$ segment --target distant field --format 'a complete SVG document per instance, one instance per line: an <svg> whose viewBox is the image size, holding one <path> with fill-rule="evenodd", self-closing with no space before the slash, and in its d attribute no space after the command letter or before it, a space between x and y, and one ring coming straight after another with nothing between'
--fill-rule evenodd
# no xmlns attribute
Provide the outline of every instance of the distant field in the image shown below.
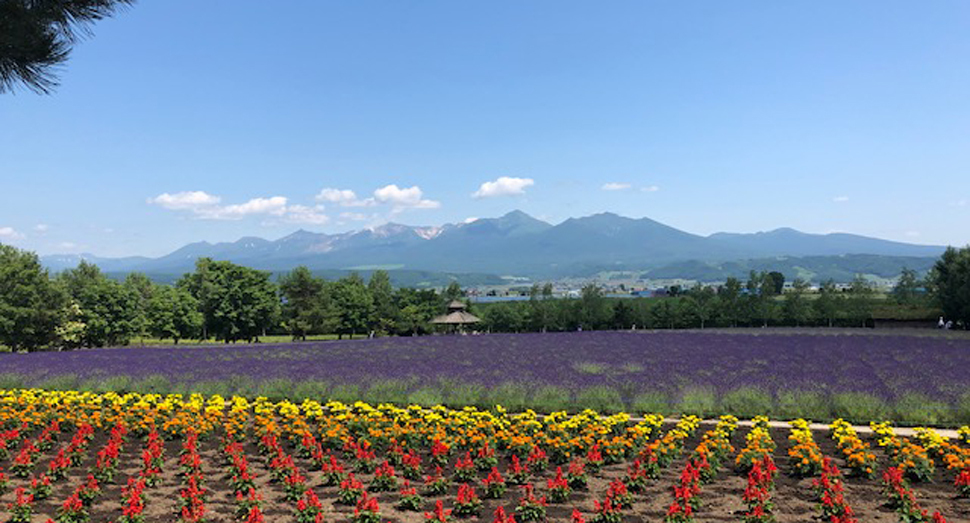
<svg viewBox="0 0 970 523"><path fill-rule="evenodd" d="M25 385L69 389L260 394L278 397L481 405L500 403L510 408L620 410L686 412L709 415L727 411L739 415L768 412L778 416L803 416L823 421L838 416L862 420L891 418L910 423L951 424L970 420L970 338L954 334L921 336L866 333L862 331L778 331L756 329L744 331L603 332L425 337L232 346L87 350L58 353L0 354L0 389Z"/></svg>

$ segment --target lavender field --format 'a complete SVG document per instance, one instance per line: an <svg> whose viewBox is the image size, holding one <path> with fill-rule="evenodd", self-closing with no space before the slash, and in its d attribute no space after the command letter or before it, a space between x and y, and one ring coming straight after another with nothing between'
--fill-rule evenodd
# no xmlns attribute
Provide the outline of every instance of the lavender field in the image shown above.
<svg viewBox="0 0 970 523"><path fill-rule="evenodd" d="M286 396L328 396L345 400L357 396L371 400L482 403L501 401L522 406L626 408L662 408L716 412L721 404L726 408L817 410L816 419L843 407L891 414L901 404L937 413L932 416L954 419L966 415L970 385L970 338L957 338L862 334L828 335L793 332L663 332L601 332L424 337L238 346L103 349L56 353L0 354L0 373L4 382L96 388L107 381L114 388L241 393L273 393Z"/></svg>

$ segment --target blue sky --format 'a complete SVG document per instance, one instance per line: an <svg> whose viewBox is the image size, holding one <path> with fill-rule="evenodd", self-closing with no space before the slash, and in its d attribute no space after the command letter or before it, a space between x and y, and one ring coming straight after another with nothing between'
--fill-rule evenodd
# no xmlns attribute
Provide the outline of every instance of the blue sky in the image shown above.
<svg viewBox="0 0 970 523"><path fill-rule="evenodd" d="M193 240L226 241L249 235L276 238L300 228L334 233L390 221L431 225L499 215L516 208L552 222L603 211L654 219L694 233L759 231L788 226L811 232L846 231L915 243L970 244L970 3L963 1L751 2L383 1L142 1L126 13L96 25L94 37L78 45L52 97L22 92L0 96L0 240L43 253L91 252L101 255L161 255Z"/></svg>

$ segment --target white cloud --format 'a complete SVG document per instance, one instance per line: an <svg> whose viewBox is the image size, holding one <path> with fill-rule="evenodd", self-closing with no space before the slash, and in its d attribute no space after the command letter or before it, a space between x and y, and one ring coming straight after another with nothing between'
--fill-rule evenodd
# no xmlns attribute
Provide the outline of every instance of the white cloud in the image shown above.
<svg viewBox="0 0 970 523"><path fill-rule="evenodd" d="M282 196L265 197L257 197L240 204L220 205L222 198L202 191L187 191L172 194L166 193L148 199L148 203L160 206L169 210L190 212L198 218L212 220L238 220L247 216L258 215L284 216L287 212L287 198Z"/></svg>
<svg viewBox="0 0 970 523"><path fill-rule="evenodd" d="M267 214L277 216L282 216L286 211L287 198L280 196L265 198L254 198L242 204L236 204L208 209L204 209L200 214L204 217L215 219L239 219L246 216Z"/></svg>
<svg viewBox="0 0 970 523"><path fill-rule="evenodd" d="M838 203L843 203L849 201L849 197L847 196L837 196L833 198L833 202Z"/></svg>
<svg viewBox="0 0 970 523"><path fill-rule="evenodd" d="M962 199L956 201L951 204L953 206L962 207L966 207L970 202L966 199Z"/></svg>
<svg viewBox="0 0 970 523"><path fill-rule="evenodd" d="M153 198L148 199L148 203L158 205L169 210L193 210L216 206L221 202L221 198L217 196L211 195L203 191L185 191L172 194L164 193Z"/></svg>
<svg viewBox="0 0 970 523"><path fill-rule="evenodd" d="M319 205L311 207L300 205L293 205L286 208L284 220L291 223L318 225L324 225L330 222L329 217L322 213L324 209L324 205Z"/></svg>
<svg viewBox="0 0 970 523"><path fill-rule="evenodd" d="M407 188L401 188L394 184L390 184L374 191L374 199L379 203L391 205L395 211L411 208L418 209L432 209L440 207L440 202L423 198L423 193L419 186L414 186Z"/></svg>
<svg viewBox="0 0 970 523"><path fill-rule="evenodd" d="M474 223L474 222L479 220L479 218L477 217L469 217L465 219L462 223L467 224Z"/></svg>
<svg viewBox="0 0 970 523"><path fill-rule="evenodd" d="M36 224L33 229L37 232L40 233L44 233L48 231L50 227L46 224Z"/></svg>
<svg viewBox="0 0 970 523"><path fill-rule="evenodd" d="M631 184L627 183L613 182L603 184L601 187L601 190L608 191L619 191L626 190L631 188Z"/></svg>
<svg viewBox="0 0 970 523"><path fill-rule="evenodd" d="M530 178L526 178L508 177L504 176L492 181L484 182L476 192L471 195L475 198L481 198L505 196L520 195L525 193L525 189L535 184L534 180Z"/></svg>
<svg viewBox="0 0 970 523"><path fill-rule="evenodd" d="M353 190L346 189L324 188L316 195L315 199L319 201L336 204L343 207L358 207L371 206L377 204L373 198L359 199Z"/></svg>
<svg viewBox="0 0 970 523"><path fill-rule="evenodd" d="M148 203L170 210L185 212L198 219L209 220L238 220L252 216L275 217L275 220L262 222L267 224L280 222L319 225L331 223L331 218L322 212L326 209L323 203L312 205L290 204L287 197L279 196L253 198L242 203L222 204L222 198L202 191L186 191L172 194L166 193L147 199ZM392 214L408 209L431 209L440 207L440 202L424 198L422 190L417 186L403 188L393 184L375 190L372 197L360 200L354 191L347 189L324 188L314 198L319 202L327 202L340 207L365 207L383 205L389 206ZM344 213L340 217L357 221L366 221L374 219L372 215Z"/></svg>
<svg viewBox="0 0 970 523"><path fill-rule="evenodd" d="M656 185L652 185L650 186L646 186L641 188L642 193L643 192L656 192L660 190L660 187Z"/></svg>
<svg viewBox="0 0 970 523"><path fill-rule="evenodd" d="M16 240L23 239L25 236L17 231L11 227L0 227L0 240Z"/></svg>

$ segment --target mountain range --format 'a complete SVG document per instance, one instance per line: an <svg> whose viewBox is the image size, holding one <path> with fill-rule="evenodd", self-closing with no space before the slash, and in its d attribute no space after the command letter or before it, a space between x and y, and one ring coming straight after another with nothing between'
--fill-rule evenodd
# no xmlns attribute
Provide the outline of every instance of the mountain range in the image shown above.
<svg viewBox="0 0 970 523"><path fill-rule="evenodd" d="M139 272L173 275L191 271L197 258L205 256L266 270L285 271L302 264L314 270L366 270L377 269L506 275L542 278L588 275L605 270L654 270L671 277L671 273L660 269L689 264L706 266L740 260L803 257L845 257L849 255L868 255L867 263L872 263L872 256L923 259L940 256L943 246L916 245L844 233L810 234L787 228L749 234L718 233L707 236L691 234L647 218L635 219L607 213L569 219L554 226L518 210L499 217L433 227L411 226L393 223L346 233L328 234L299 230L275 241L251 236L224 243L194 242L162 257L101 258L90 254L42 256L43 264L55 271L75 266L82 258L97 264L106 272Z"/></svg>

